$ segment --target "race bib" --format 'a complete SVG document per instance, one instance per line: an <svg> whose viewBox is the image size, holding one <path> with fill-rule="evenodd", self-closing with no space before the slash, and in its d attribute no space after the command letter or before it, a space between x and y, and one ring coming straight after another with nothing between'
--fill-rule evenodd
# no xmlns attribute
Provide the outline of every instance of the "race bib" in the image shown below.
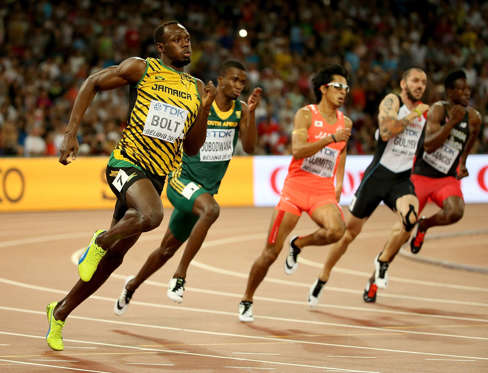
<svg viewBox="0 0 488 373"><path fill-rule="evenodd" d="M127 173L122 169L120 169L112 183L113 186L120 192L127 181L131 179L136 174L127 175Z"/></svg>
<svg viewBox="0 0 488 373"><path fill-rule="evenodd" d="M332 177L335 167L336 161L339 151L328 147L325 147L315 154L310 157L305 158L302 164L302 170L303 170L321 177Z"/></svg>
<svg viewBox="0 0 488 373"><path fill-rule="evenodd" d="M404 131L396 136L392 140L392 145L391 150L393 154L402 155L413 158L415 154L417 146L418 140L421 137L422 127L407 126Z"/></svg>
<svg viewBox="0 0 488 373"><path fill-rule="evenodd" d="M143 131L144 135L155 138L172 143L174 143L176 139L183 137L183 134L186 120L188 115L188 111L173 105L158 101L152 100L150 104Z"/></svg>
<svg viewBox="0 0 488 373"><path fill-rule="evenodd" d="M447 174L453 165L459 153L459 150L454 148L445 142L441 147L437 148L434 152L430 153L424 152L423 157L424 161L440 172Z"/></svg>
<svg viewBox="0 0 488 373"><path fill-rule="evenodd" d="M227 161L231 159L234 151L233 146L234 137L235 133L235 128L229 129L207 129L206 141L200 149L200 161L204 162L221 161Z"/></svg>
<svg viewBox="0 0 488 373"><path fill-rule="evenodd" d="M196 191L200 189L200 186L193 182L189 182L185 187L182 192L182 195L189 200L190 200L192 196Z"/></svg>

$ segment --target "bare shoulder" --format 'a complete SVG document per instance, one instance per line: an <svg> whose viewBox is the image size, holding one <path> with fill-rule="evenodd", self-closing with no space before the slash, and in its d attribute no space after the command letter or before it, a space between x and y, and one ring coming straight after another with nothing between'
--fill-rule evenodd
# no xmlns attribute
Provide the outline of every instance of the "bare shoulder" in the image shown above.
<svg viewBox="0 0 488 373"><path fill-rule="evenodd" d="M122 76L131 82L136 82L140 80L143 76L146 70L146 60L139 57L131 57L122 61L118 66L118 74Z"/></svg>
<svg viewBox="0 0 488 373"><path fill-rule="evenodd" d="M469 120L471 122L475 125L481 125L482 120L481 119L481 115L479 111L474 108L470 106L467 110L468 110Z"/></svg>
<svg viewBox="0 0 488 373"><path fill-rule="evenodd" d="M353 123L351 119L349 117L345 116L344 115L344 119L345 127L347 128L351 128L353 127Z"/></svg>
<svg viewBox="0 0 488 373"><path fill-rule="evenodd" d="M304 106L297 110L296 116L307 117L311 117L311 112L309 107L308 106Z"/></svg>
<svg viewBox="0 0 488 373"><path fill-rule="evenodd" d="M126 69L142 70L143 73L146 67L146 60L142 58L138 57L129 57L121 62L120 64L121 68L122 66Z"/></svg>

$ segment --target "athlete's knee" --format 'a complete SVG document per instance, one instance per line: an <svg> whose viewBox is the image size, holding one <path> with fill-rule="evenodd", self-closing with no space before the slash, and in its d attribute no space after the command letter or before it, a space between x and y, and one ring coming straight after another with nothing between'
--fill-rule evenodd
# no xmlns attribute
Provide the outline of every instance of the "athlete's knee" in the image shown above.
<svg viewBox="0 0 488 373"><path fill-rule="evenodd" d="M404 226L406 232L411 232L414 227L416 223L418 218L417 211L414 205L410 204L409 203L409 208L406 214L401 214L403 226Z"/></svg>
<svg viewBox="0 0 488 373"><path fill-rule="evenodd" d="M361 231L361 229L357 229L349 227L347 227L341 239L342 240L348 245L358 236Z"/></svg>
<svg viewBox="0 0 488 373"><path fill-rule="evenodd" d="M280 250L276 250L276 248L274 245L270 246L268 245L263 251L261 255L261 257L263 264L267 265L268 267L275 262L280 252Z"/></svg>
<svg viewBox="0 0 488 373"><path fill-rule="evenodd" d="M346 229L344 222L342 220L336 224L332 225L330 229L330 242L336 242L338 241L344 236Z"/></svg>
<svg viewBox="0 0 488 373"><path fill-rule="evenodd" d="M140 222L142 230L142 231L146 232L152 230L156 228L161 224L163 217L163 213L162 209L152 209L151 211L143 213L140 216Z"/></svg>
<svg viewBox="0 0 488 373"><path fill-rule="evenodd" d="M464 214L464 209L462 208L452 208L454 209L449 209L446 213L447 218L450 223L454 223L462 219L462 218Z"/></svg>
<svg viewBox="0 0 488 373"><path fill-rule="evenodd" d="M156 228L161 224L163 217L163 212L162 208L155 208L148 211L139 211L132 208L127 210L125 214L124 218L129 219L133 225L137 227L140 232L144 232L149 231Z"/></svg>
<svg viewBox="0 0 488 373"><path fill-rule="evenodd" d="M180 246L160 246L158 250L158 256L160 260L162 260L166 261L170 259L175 254L179 247Z"/></svg>
<svg viewBox="0 0 488 373"><path fill-rule="evenodd" d="M328 227L319 229L315 234L318 242L318 243L323 245L331 243L340 240L344 233L345 229L345 227L340 225L332 225Z"/></svg>
<svg viewBox="0 0 488 373"><path fill-rule="evenodd" d="M218 204L214 202L215 203L210 203L205 205L203 209L201 217L211 222L211 223L215 222L218 218L220 214L220 208Z"/></svg>

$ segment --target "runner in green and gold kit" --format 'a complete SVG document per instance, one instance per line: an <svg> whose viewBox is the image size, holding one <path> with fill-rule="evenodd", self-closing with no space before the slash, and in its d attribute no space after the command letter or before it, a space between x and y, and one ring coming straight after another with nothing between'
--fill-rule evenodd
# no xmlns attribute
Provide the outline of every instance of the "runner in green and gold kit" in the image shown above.
<svg viewBox="0 0 488 373"><path fill-rule="evenodd" d="M261 89L256 87L249 98L247 104L238 99L247 81L246 70L240 62L231 60L224 63L220 69L216 96L208 117L206 141L196 155L191 156L185 153L179 168L171 173L166 194L174 208L167 231L158 249L154 250L136 276L128 278L120 296L115 302L114 311L118 316L125 312L136 289L148 278L168 261L187 239L188 241L178 267L168 286L167 296L178 303L182 301L186 275L189 264L202 245L208 231L219 215L219 206L213 197L217 192L234 152L237 141L240 136L244 150L249 153L253 153L257 140L254 112L260 100Z"/></svg>
<svg viewBox="0 0 488 373"><path fill-rule="evenodd" d="M184 72L182 68L190 62L191 54L190 36L186 28L176 21L170 21L158 26L154 33L154 41L160 57L143 59L136 57L128 58L116 66L109 67L89 76L83 84L75 101L60 151L60 163L66 165L75 159L78 149L77 132L86 110L97 92L130 85L130 109L128 123L121 140L112 154L107 167L107 180L117 199L111 226L108 230L97 230L79 262L78 269L80 279L64 298L47 306L49 328L46 338L49 347L55 350L63 350L62 329L69 314L103 284L110 275L122 262L124 255L135 243L142 233L158 227L163 217L163 209L160 196L164 185L166 176L180 164L183 150L188 154L197 154L205 140L208 114L217 90L211 82L206 86L199 80Z"/></svg>

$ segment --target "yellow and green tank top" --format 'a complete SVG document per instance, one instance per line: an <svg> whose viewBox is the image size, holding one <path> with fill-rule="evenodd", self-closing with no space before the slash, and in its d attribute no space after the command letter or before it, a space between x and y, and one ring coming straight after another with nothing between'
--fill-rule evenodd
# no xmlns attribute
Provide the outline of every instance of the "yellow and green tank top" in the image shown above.
<svg viewBox="0 0 488 373"><path fill-rule="evenodd" d="M115 159L130 161L153 174L163 176L167 175L180 164L183 151L183 141L196 119L201 102L195 78L186 73L177 71L163 64L160 59L152 58L146 58L146 70L140 81L130 88L130 104L128 124L124 131L121 139L113 153Z"/></svg>

